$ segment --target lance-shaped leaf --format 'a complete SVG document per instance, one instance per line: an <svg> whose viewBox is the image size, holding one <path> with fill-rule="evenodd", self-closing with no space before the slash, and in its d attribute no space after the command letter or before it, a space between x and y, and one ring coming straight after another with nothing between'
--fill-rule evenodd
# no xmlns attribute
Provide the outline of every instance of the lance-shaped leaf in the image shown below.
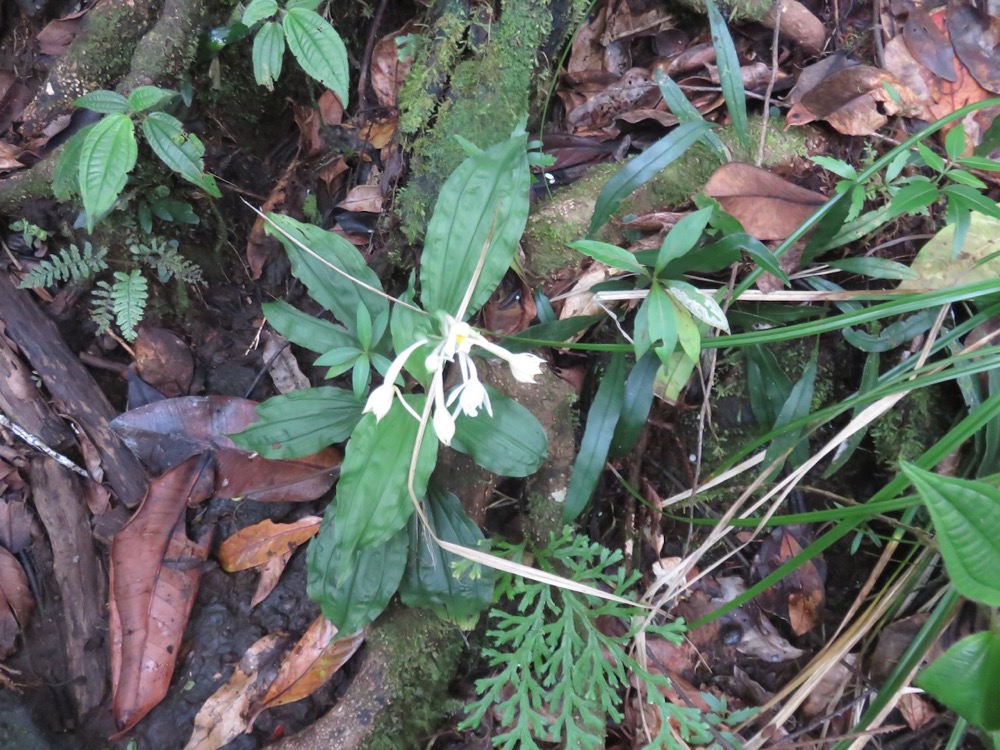
<svg viewBox="0 0 1000 750"><path fill-rule="evenodd" d="M461 413L456 420L456 431L450 446L458 451L470 454L479 465L491 472L502 476L523 477L534 473L545 459L547 452L547 436L541 425L531 412L519 403L490 387L486 386L491 402L493 413L492 417L483 411L473 418Z"/></svg>
<svg viewBox="0 0 1000 750"><path fill-rule="evenodd" d="M137 148L133 123L126 114L117 113L108 115L90 130L81 147L78 166L78 177L81 196L87 216L88 231L92 231L96 220L110 209L124 187L129 173L137 161Z"/></svg>
<svg viewBox="0 0 1000 750"><path fill-rule="evenodd" d="M333 91L340 100L342 105L346 108L348 101L349 71L346 47L334 28L324 19L314 11L303 7L289 7L282 22L284 31L289 48L304 71L309 75Z"/></svg>
<svg viewBox="0 0 1000 750"><path fill-rule="evenodd" d="M254 40L252 59L255 79L257 83L266 87L269 91L273 90L274 83L280 76L285 48L285 38L282 26L275 22L266 22L259 30Z"/></svg>
<svg viewBox="0 0 1000 750"><path fill-rule="evenodd" d="M969 636L956 643L940 656L917 677L916 684L930 693L936 699L976 726L989 732L997 732L1000 728L1000 633L986 631Z"/></svg>
<svg viewBox="0 0 1000 750"><path fill-rule="evenodd" d="M186 180L198 186L214 197L221 198L221 193L212 175L205 173L203 157L205 152L205 147L196 135L186 132L178 119L164 112L152 112L142 122L143 134L157 156L171 169L179 174Z"/></svg>
<svg viewBox="0 0 1000 750"><path fill-rule="evenodd" d="M262 304L262 309L272 327L291 342L317 353L322 354L333 349L347 347L353 345L355 340L344 327L302 312L282 300Z"/></svg>
<svg viewBox="0 0 1000 750"><path fill-rule="evenodd" d="M420 272L421 294L424 310L457 313L485 249L485 259L466 312L466 317L476 311L485 303L509 268L527 220L529 193L529 172L526 148L527 136L523 129L517 129L509 139L467 158L448 178L441 190L426 232Z"/></svg>

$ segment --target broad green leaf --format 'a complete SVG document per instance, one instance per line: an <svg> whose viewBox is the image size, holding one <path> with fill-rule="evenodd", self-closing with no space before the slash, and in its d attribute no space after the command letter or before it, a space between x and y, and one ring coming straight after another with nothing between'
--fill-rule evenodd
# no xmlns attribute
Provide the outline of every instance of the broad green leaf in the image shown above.
<svg viewBox="0 0 1000 750"><path fill-rule="evenodd" d="M681 124L666 136L626 163L605 185L598 197L589 229L587 235L593 235L615 212L623 200L638 188L647 182L656 174L684 154L688 149L708 132L712 126L707 122L703 120Z"/></svg>
<svg viewBox="0 0 1000 750"><path fill-rule="evenodd" d="M82 202L87 215L87 230L92 231L96 220L111 209L125 185L128 174L136 164L137 148L132 120L126 114L108 114L88 132L80 150L78 178Z"/></svg>
<svg viewBox="0 0 1000 750"><path fill-rule="evenodd" d="M359 358L365 353L354 345L330 350L319 357L314 364L318 366L327 367L328 370L325 376L328 379L334 378L352 368Z"/></svg>
<svg viewBox="0 0 1000 750"><path fill-rule="evenodd" d="M782 407L774 424L774 429L779 429L809 414L811 407L817 370L817 352L815 349L800 378L792 387L788 397ZM783 454L791 449L788 460L794 465L799 465L808 454L807 429L803 427L782 434L776 437L767 448L762 466L768 467ZM784 459L772 473L772 477L777 475Z"/></svg>
<svg viewBox="0 0 1000 750"><path fill-rule="evenodd" d="M371 359L367 353L362 352L357 358L352 369L352 390L356 397L360 400L365 397L371 377Z"/></svg>
<svg viewBox="0 0 1000 750"><path fill-rule="evenodd" d="M429 608L442 618L450 619L464 625L491 603L495 574L492 568L481 566L473 573L473 569L466 567L462 575L455 572L454 565L462 559L441 548L417 517L412 516L409 523L409 548L407 565L399 590L403 602L410 606ZM456 495L431 484L422 504L429 524L439 539L475 549L480 547L485 539L477 525L468 517Z"/></svg>
<svg viewBox="0 0 1000 750"><path fill-rule="evenodd" d="M324 616L343 632L355 632L370 623L383 611L398 588L406 565L409 536L406 528L402 528L383 543L357 550L345 548L341 536L341 528L333 519L334 515L332 506L326 513L320 532L309 544L307 555L308 576L307 591L309 597L320 604Z"/></svg>
<svg viewBox="0 0 1000 750"><path fill-rule="evenodd" d="M656 71L656 80L662 96L671 113L677 118L679 123L695 122L704 120L702 115L673 80L661 71ZM729 161L729 155L719 136L711 131L707 131L704 135L704 140L713 150L722 162Z"/></svg>
<svg viewBox="0 0 1000 750"><path fill-rule="evenodd" d="M394 350L399 353L418 340L427 337L434 330L434 320L402 305L394 305L391 312L390 329ZM414 351L405 364L405 369L419 382L427 386L431 380L425 364L426 357L432 352L433 345L429 343ZM409 286L404 294L400 295L399 300L413 305L414 293L411 277Z"/></svg>
<svg viewBox="0 0 1000 750"><path fill-rule="evenodd" d="M65 202L69 200L72 196L79 193L79 167L83 144L95 125L88 125L75 134L66 142L53 173L52 191L57 200Z"/></svg>
<svg viewBox="0 0 1000 750"><path fill-rule="evenodd" d="M408 475L419 424L397 399L387 415L377 422L373 413L366 414L357 425L347 446L337 489L335 518L344 553L349 557L358 550L385 542L405 525L415 507L408 493ZM414 489L418 498L422 497L437 459L437 442L432 426L428 425L419 453L414 480ZM424 406L424 397L411 397L407 400L418 413Z"/></svg>
<svg viewBox="0 0 1000 750"><path fill-rule="evenodd" d="M949 159L956 160L960 158L965 148L965 128L960 121L952 128L948 132L945 138L945 151Z"/></svg>
<svg viewBox="0 0 1000 750"><path fill-rule="evenodd" d="M705 294L686 282L672 280L667 283L667 293L692 314L696 318L715 328L729 332L730 328L728 321L724 312L712 296Z"/></svg>
<svg viewBox="0 0 1000 750"><path fill-rule="evenodd" d="M982 191L988 189L988 184L969 172L955 169L948 172L948 178L953 181L970 187L976 190Z"/></svg>
<svg viewBox="0 0 1000 750"><path fill-rule="evenodd" d="M702 236L713 212L713 208L704 208L689 214L676 223L674 227L667 233L661 245L654 268L655 275L659 275L669 263L682 257L694 248Z"/></svg>
<svg viewBox="0 0 1000 750"><path fill-rule="evenodd" d="M710 24L713 46L716 53L717 70L721 88L732 123L740 145L747 151L750 147L746 98L742 72L738 54L725 21L714 0L705 0Z"/></svg>
<svg viewBox="0 0 1000 750"><path fill-rule="evenodd" d="M910 479L930 513L944 562L953 583L963 596L991 606L1000 606L1000 490L984 482L943 476L903 462L901 466L903 473Z"/></svg>
<svg viewBox="0 0 1000 750"><path fill-rule="evenodd" d="M937 187L933 182L923 179L919 179L906 184L895 193L890 201L887 220L901 215L915 212L933 203L941 196Z"/></svg>
<svg viewBox="0 0 1000 750"><path fill-rule="evenodd" d="M675 319L678 341L685 354L694 361L699 361L701 350L701 334L690 312L671 297L671 302L674 306Z"/></svg>
<svg viewBox="0 0 1000 750"><path fill-rule="evenodd" d="M355 344L355 340L345 328L325 320L320 319L302 312L281 300L262 304L262 309L270 324L275 330L295 344L321 354L336 348L348 347Z"/></svg>
<svg viewBox="0 0 1000 750"><path fill-rule="evenodd" d="M858 175L856 169L851 165L839 159L828 156L817 155L808 157L810 160L818 164L829 171L846 180L856 180Z"/></svg>
<svg viewBox="0 0 1000 750"><path fill-rule="evenodd" d="M661 342L657 350L668 358L677 344L677 333L675 309L670 299L659 283L654 283L650 289L647 297L637 313L634 324L634 339L637 357L643 356L649 348Z"/></svg>
<svg viewBox="0 0 1000 750"><path fill-rule="evenodd" d="M899 280L904 279L917 278L918 274L908 266L899 262L877 257L855 257L836 261L829 261L826 265L851 273L856 273L874 278Z"/></svg>
<svg viewBox="0 0 1000 750"><path fill-rule="evenodd" d="M129 102L124 96L116 92L107 90L98 90L80 97L73 102L74 106L87 109L104 114L119 114L126 113L129 108Z"/></svg>
<svg viewBox="0 0 1000 750"><path fill-rule="evenodd" d="M466 159L448 178L441 190L426 232L420 270L422 307L430 312L444 311L456 316L487 244L485 260L466 312L466 317L477 311L487 300L510 267L527 219L529 204L529 173L526 149L527 135L520 127L509 139Z"/></svg>
<svg viewBox="0 0 1000 750"><path fill-rule="evenodd" d="M974 169L984 171L1000 171L1000 161L978 156L970 156L958 160L959 164L970 169Z"/></svg>
<svg viewBox="0 0 1000 750"><path fill-rule="evenodd" d="M654 352L647 352L633 365L626 382L622 408L609 453L610 458L622 457L632 450L647 419L654 395L653 384L661 362Z"/></svg>
<svg viewBox="0 0 1000 750"><path fill-rule="evenodd" d="M696 363L680 351L674 351L667 359L658 370L654 384L654 391L655 395L670 404L675 404L691 379Z"/></svg>
<svg viewBox="0 0 1000 750"><path fill-rule="evenodd" d="M205 173L203 158L205 151L204 145L196 135L186 132L178 119L164 112L152 112L143 120L142 127L145 138L159 158L171 169L188 181L198 186L214 197L218 198L222 195L212 176Z"/></svg>
<svg viewBox="0 0 1000 750"><path fill-rule="evenodd" d="M272 91L276 80L280 77L285 49L285 38L282 26L276 22L268 21L262 25L255 37L252 52L253 69L256 82Z"/></svg>
<svg viewBox="0 0 1000 750"><path fill-rule="evenodd" d="M274 0L252 0L245 8L241 21L246 27L252 27L260 21L273 17L278 11L278 3Z"/></svg>
<svg viewBox="0 0 1000 750"><path fill-rule="evenodd" d="M491 472L502 476L523 477L535 473L547 456L547 436L541 425L532 413L519 403L486 385L491 401L493 416L482 410L475 418L460 413L456 419L456 430L451 447L461 452L470 454L479 465Z"/></svg>
<svg viewBox="0 0 1000 750"><path fill-rule="evenodd" d="M620 247L596 240L582 240L569 243L569 247L582 253L604 264L627 272L643 274L646 270L636 259L633 253Z"/></svg>
<svg viewBox="0 0 1000 750"><path fill-rule="evenodd" d="M351 392L338 388L324 386L302 389L270 398L256 407L259 420L241 432L230 436L237 445L256 452L267 458L278 459L299 458L313 454L333 444L346 441L361 418L362 404Z"/></svg>
<svg viewBox="0 0 1000 750"><path fill-rule="evenodd" d="M916 144L917 150L926 165L934 171L941 172L945 171L945 162L943 158L921 141Z"/></svg>
<svg viewBox="0 0 1000 750"><path fill-rule="evenodd" d="M1000 248L1000 220L974 212L970 217L968 233L957 257L953 252L955 238L957 231L955 225L946 226L924 244L911 264L911 268L919 278L902 280L898 289L944 289L1000 277L1000 256L995 255Z"/></svg>
<svg viewBox="0 0 1000 750"><path fill-rule="evenodd" d="M975 726L989 732L1000 730L1000 633L993 631L984 631L964 638L952 646L918 675L915 684L928 692L937 700L954 711Z"/></svg>
<svg viewBox="0 0 1000 750"><path fill-rule="evenodd" d="M956 203L980 214L1000 219L1000 205L983 193L967 185L948 185L941 190L946 195L950 203Z"/></svg>
<svg viewBox="0 0 1000 750"><path fill-rule="evenodd" d="M382 287L377 275L367 264L358 250L344 238L314 225L303 223L279 214L268 214L269 218L284 232L312 251L308 253L282 233L269 226L268 231L276 235L285 247L291 262L293 275L305 284L313 298L330 312L355 335L358 306L365 305L373 320L388 311L388 301L382 296L357 284L355 279L381 292Z"/></svg>
<svg viewBox="0 0 1000 750"><path fill-rule="evenodd" d="M360 306L357 311L356 327L357 337L362 349L366 350L370 349L372 345L373 333L372 318L366 307Z"/></svg>
<svg viewBox="0 0 1000 750"><path fill-rule="evenodd" d="M176 91L165 89L157 86L149 85L137 87L131 91L128 97L128 105L132 112L140 112L160 106L177 95Z"/></svg>
<svg viewBox="0 0 1000 750"><path fill-rule="evenodd" d="M562 518L567 523L574 521L588 504L603 471L622 409L625 389L625 362L623 353L616 352L611 359L606 372L602 378L587 416L585 429L566 495Z"/></svg>
<svg viewBox="0 0 1000 750"><path fill-rule="evenodd" d="M349 69L346 48L340 36L330 24L314 11L303 7L293 7L288 10L282 22L288 46L305 72L334 92L344 107L348 106Z"/></svg>

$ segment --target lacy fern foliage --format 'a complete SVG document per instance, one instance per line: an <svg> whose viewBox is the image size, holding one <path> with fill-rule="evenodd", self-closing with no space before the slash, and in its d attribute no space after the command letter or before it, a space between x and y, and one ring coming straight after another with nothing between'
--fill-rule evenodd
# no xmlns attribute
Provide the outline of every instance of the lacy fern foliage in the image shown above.
<svg viewBox="0 0 1000 750"><path fill-rule="evenodd" d="M115 272L113 285L103 280L98 281L92 293L93 299L91 317L98 324L100 332L107 330L113 322L117 324L126 340L133 341L138 334L137 328L144 314L148 297L148 281L137 268L128 273Z"/></svg>
<svg viewBox="0 0 1000 750"><path fill-rule="evenodd" d="M154 235L143 241L137 241L130 244L129 249L133 257L140 263L154 270L161 282L165 283L175 278L181 283L199 283L203 280L201 268L193 261L181 255L178 249L179 244L177 240L162 240Z"/></svg>
<svg viewBox="0 0 1000 750"><path fill-rule="evenodd" d="M107 248L94 249L90 242L85 242L82 250L74 244L45 259L25 276L20 283L21 288L34 288L47 287L59 282L72 281L76 282L89 279L108 267L105 257L107 253Z"/></svg>
<svg viewBox="0 0 1000 750"><path fill-rule="evenodd" d="M623 697L631 674L639 679L648 702L660 714L659 735L651 739L653 747L671 747L673 726L687 742L705 742L711 738L707 725L696 709L675 706L665 699L660 689L670 686L666 678L648 671L629 653L629 644L641 627L642 611L619 603L596 599L564 589L505 575L497 583L497 599L510 601L508 609L494 608L490 614L494 626L487 635L493 646L483 651L495 673L476 682L479 699L472 704L462 728L476 727L492 707L504 732L493 737L494 745L503 750L540 748L538 742L557 742L568 748L603 749L606 723L623 721ZM607 589L624 597L638 579L638 573L627 576L621 564L621 552L607 549L567 530L537 555L536 564L544 570L566 575L575 581ZM647 626L644 632L679 643L685 629L680 622ZM620 638L608 635L597 626L601 615L630 623L629 631ZM524 545L507 547L507 555L519 560L524 554Z"/></svg>

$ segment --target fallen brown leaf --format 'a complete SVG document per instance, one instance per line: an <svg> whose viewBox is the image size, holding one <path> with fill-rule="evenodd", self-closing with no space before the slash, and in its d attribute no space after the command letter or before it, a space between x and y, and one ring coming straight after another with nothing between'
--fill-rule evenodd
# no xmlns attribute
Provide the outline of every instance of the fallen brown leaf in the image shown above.
<svg viewBox="0 0 1000 750"><path fill-rule="evenodd" d="M379 103L382 107L395 108L398 102L398 95L412 67L413 55L407 55L401 59L399 43L401 39L418 31L416 21L410 20L403 27L381 38L373 47L370 69L370 81Z"/></svg>
<svg viewBox="0 0 1000 750"><path fill-rule="evenodd" d="M34 608L34 599L31 593L27 577L19 561L6 548L0 547L0 659L5 658L15 651L17 637L28 623Z"/></svg>
<svg viewBox="0 0 1000 750"><path fill-rule="evenodd" d="M946 13L948 31L955 53L981 87L995 93L1000 92L1000 26L1000 20L966 0L949 0Z"/></svg>
<svg viewBox="0 0 1000 750"><path fill-rule="evenodd" d="M887 122L889 115L898 113L902 107L894 101L889 88L900 98L904 105L912 103L914 97L897 78L888 71L865 65L855 65L837 71L803 94L800 100L791 106L786 116L787 126L803 125L816 120L826 121L839 132L848 135L870 135Z"/></svg>
<svg viewBox="0 0 1000 750"><path fill-rule="evenodd" d="M188 346L178 335L164 328L148 326L142 326L134 344L136 365L139 376L165 396L171 398L187 394L190 388L194 372L194 359Z"/></svg>
<svg viewBox="0 0 1000 750"><path fill-rule="evenodd" d="M226 539L219 548L219 564L229 573L263 565L276 556L292 551L312 537L318 532L322 518L318 516L308 516L292 523L279 524L266 520L240 530Z"/></svg>

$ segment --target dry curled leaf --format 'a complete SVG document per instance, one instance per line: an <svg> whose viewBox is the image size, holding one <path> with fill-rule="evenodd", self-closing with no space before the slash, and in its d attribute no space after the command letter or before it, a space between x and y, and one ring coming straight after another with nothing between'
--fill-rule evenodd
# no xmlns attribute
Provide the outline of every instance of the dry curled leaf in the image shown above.
<svg viewBox="0 0 1000 750"><path fill-rule="evenodd" d="M227 572L233 572L263 565L276 556L292 551L316 534L322 519L318 516L308 516L291 523L279 524L266 520L244 528L227 538L219 548L219 563Z"/></svg>
<svg viewBox="0 0 1000 750"><path fill-rule="evenodd" d="M892 73L871 66L854 65L835 72L802 95L801 99L790 108L786 116L787 126L802 125L818 120L826 121L839 132L848 135L870 135L887 122L888 116L900 112L903 105L913 104L913 94L906 89Z"/></svg>

